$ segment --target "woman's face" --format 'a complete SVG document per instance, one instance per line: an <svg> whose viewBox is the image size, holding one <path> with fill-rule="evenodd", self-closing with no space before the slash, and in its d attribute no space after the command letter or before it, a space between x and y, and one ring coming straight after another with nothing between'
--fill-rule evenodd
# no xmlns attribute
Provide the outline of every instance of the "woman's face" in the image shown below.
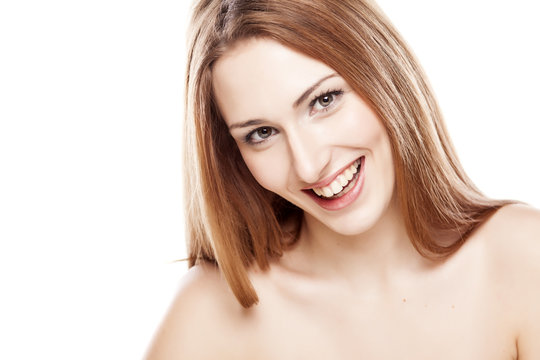
<svg viewBox="0 0 540 360"><path fill-rule="evenodd" d="M337 73L326 65L271 40L251 39L238 42L216 62L213 72L213 85L219 108L248 168L260 185L284 198L304 210L307 224L318 222L343 235L359 234L373 226L387 210L394 193L394 170L389 139L377 116Z"/></svg>

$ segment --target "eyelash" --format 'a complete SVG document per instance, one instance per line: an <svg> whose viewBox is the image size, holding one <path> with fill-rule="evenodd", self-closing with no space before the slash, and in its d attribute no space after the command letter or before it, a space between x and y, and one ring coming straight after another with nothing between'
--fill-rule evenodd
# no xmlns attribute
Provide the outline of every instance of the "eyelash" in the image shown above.
<svg viewBox="0 0 540 360"><path fill-rule="evenodd" d="M312 98L309 104L310 112L310 116L314 107L317 103L319 101L325 97L329 96L333 96L333 101L327 106L317 111L323 113L328 111L333 107L337 97L343 95L344 91L341 89L337 89L335 90L330 90L322 92ZM260 141L253 141L252 138L254 134L263 129L270 129L271 133L269 137L276 134L277 130L271 127L267 126L263 126L255 129L251 131L246 135L244 139L244 143L255 146L263 143L267 141L267 138Z"/></svg>
<svg viewBox="0 0 540 360"><path fill-rule="evenodd" d="M323 112L325 112L333 108L334 104L336 100L336 97L343 95L344 91L341 89L336 89L334 90L329 90L319 93L319 95L315 96L309 104L310 109L312 109L316 105L318 101L325 97L329 96L333 96L333 100L331 104L318 111Z"/></svg>

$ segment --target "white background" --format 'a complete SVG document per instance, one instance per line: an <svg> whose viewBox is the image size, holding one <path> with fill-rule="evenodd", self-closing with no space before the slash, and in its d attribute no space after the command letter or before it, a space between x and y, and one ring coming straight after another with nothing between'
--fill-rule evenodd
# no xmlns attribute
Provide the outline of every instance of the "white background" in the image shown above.
<svg viewBox="0 0 540 360"><path fill-rule="evenodd" d="M184 257L181 193L181 133L186 22L188 1L127 1L123 0L63 1L10 0L0 4L0 359L132 359L141 358L177 287L185 266L172 261ZM466 169L478 186L492 197L520 199L540 207L538 153L540 61L538 12L533 1L457 0L451 2L428 0L380 0L380 4L408 41L427 71L445 114L450 132Z"/></svg>

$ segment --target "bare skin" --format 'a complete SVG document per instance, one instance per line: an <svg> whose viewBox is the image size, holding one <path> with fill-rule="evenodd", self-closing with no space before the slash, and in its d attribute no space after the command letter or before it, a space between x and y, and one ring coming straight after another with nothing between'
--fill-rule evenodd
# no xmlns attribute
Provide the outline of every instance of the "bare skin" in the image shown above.
<svg viewBox="0 0 540 360"><path fill-rule="evenodd" d="M250 277L260 299L260 303L247 310L241 307L217 269L211 265L199 265L190 270L148 355L148 359L373 359L532 360L540 357L540 212L524 206L508 206L500 210L475 231L462 248L444 261L432 261L420 256L410 243L396 199L393 162L388 137L377 116L334 70L319 62L269 40L259 39L242 42L227 51L215 64L213 76L215 94L224 119L250 171L259 184L304 209L304 221L297 245L271 264L268 270L251 269ZM325 189L327 181L358 159L363 160L356 184L363 183L361 191L350 190L333 209L325 208L311 191Z"/></svg>
<svg viewBox="0 0 540 360"><path fill-rule="evenodd" d="M414 267L384 264L395 256L391 251L378 257L379 268L351 274L346 267L326 272L318 267L310 266L308 257L302 249L304 242L272 265L268 272L252 271L251 277L260 298L260 304L246 310L240 306L215 267L208 265L196 266L190 270L148 355L148 359L439 359L533 360L540 357L540 241L540 212L521 205L504 207L474 233L460 250L445 261L433 263L420 258ZM324 255L313 253L314 257Z"/></svg>

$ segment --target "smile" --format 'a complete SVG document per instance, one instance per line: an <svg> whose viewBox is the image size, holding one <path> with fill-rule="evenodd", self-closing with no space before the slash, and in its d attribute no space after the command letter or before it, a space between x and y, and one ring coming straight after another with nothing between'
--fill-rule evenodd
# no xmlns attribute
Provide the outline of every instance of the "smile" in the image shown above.
<svg viewBox="0 0 540 360"><path fill-rule="evenodd" d="M362 156L337 174L330 183L324 182L325 186L316 186L309 189L302 190L308 195L320 206L326 210L331 211L335 211L343 209L347 207L351 204L359 197L362 192L365 176L365 157Z"/></svg>
<svg viewBox="0 0 540 360"><path fill-rule="evenodd" d="M320 197L327 198L327 199L338 198L344 195L353 187L357 177L356 175L359 173L360 159L358 159L341 173L328 185L324 187L313 188L312 191Z"/></svg>

